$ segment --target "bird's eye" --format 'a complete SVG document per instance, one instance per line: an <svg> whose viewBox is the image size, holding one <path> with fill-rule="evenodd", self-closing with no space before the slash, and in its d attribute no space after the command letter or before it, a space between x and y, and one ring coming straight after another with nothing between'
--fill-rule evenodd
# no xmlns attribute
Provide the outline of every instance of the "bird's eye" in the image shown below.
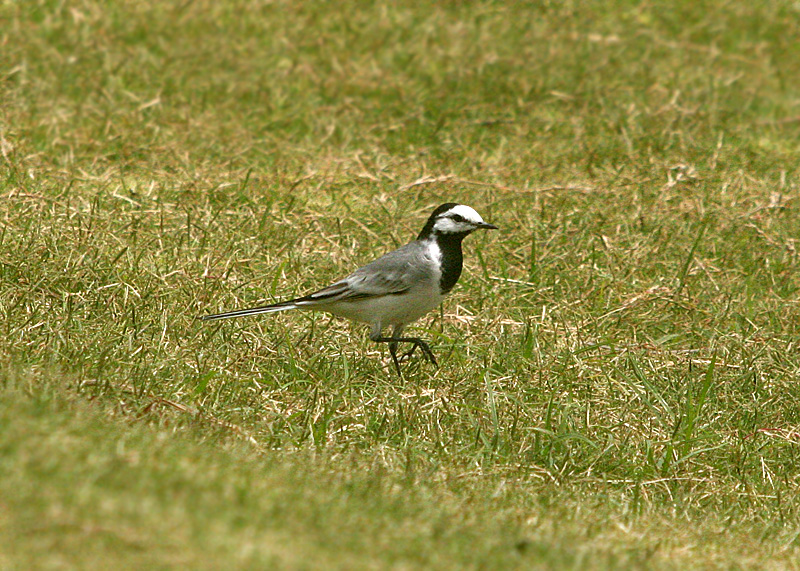
<svg viewBox="0 0 800 571"><path fill-rule="evenodd" d="M455 222L465 222L465 221L464 217L458 214L454 214L453 213L452 218Z"/></svg>

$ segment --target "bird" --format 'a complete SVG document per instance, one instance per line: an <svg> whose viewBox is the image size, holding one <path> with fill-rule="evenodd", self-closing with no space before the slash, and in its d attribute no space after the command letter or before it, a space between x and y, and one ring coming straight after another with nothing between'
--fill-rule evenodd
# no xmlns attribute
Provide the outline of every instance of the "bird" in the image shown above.
<svg viewBox="0 0 800 571"><path fill-rule="evenodd" d="M431 365L438 366L435 356L427 343L422 338L402 336L405 327L437 307L451 291L461 276L463 263L462 240L477 229L497 230L498 226L485 222L473 208L463 204L445 203L436 208L429 217L416 239L356 270L346 277L324 288L304 296L274 304L202 316L202 322L294 310L319 310L371 326L370 339L378 343L387 343L397 374L402 378L400 362L410 357L418 347ZM412 348L398 359L397 350L400 343L410 343ZM391 328L391 336L382 335L386 328Z"/></svg>

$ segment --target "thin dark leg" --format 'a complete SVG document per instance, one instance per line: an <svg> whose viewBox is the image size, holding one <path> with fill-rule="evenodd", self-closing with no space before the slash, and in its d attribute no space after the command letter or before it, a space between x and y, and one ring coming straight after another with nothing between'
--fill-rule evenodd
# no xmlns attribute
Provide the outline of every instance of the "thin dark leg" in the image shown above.
<svg viewBox="0 0 800 571"><path fill-rule="evenodd" d="M438 366L436 359L427 343L420 338L400 337L377 337L372 339L372 341L389 343L389 350L398 373L402 377L397 356L397 348L399 342L413 343L412 349L402 357L404 358L410 356L417 347L421 350L425 358L435 366Z"/></svg>
<svg viewBox="0 0 800 571"><path fill-rule="evenodd" d="M397 355L398 342L394 341L389 341L389 348L392 359L397 371L398 375L402 378L402 374L400 369L399 362Z"/></svg>
<svg viewBox="0 0 800 571"><path fill-rule="evenodd" d="M417 347L417 345L416 344L412 344L411 349L406 352L399 357L399 362L403 362L410 359L414 353Z"/></svg>

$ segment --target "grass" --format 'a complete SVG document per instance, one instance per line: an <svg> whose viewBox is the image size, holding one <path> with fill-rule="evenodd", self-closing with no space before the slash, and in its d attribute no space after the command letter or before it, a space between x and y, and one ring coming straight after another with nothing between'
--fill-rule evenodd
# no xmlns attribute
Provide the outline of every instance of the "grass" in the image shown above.
<svg viewBox="0 0 800 571"><path fill-rule="evenodd" d="M0 329L0 565L4 568L375 568L797 568L798 518L798 200L800 58L796 7L793 2L427 3L360 4L95 2L0 2ZM448 200L468 203L502 230L466 240L466 273L441 312L420 321L414 330L431 341L441 366L409 362L403 383L394 376L386 349L369 342L364 328L315 314L288 314L212 324L197 323L196 315L289 297L323 285L415 235L432 208Z"/></svg>

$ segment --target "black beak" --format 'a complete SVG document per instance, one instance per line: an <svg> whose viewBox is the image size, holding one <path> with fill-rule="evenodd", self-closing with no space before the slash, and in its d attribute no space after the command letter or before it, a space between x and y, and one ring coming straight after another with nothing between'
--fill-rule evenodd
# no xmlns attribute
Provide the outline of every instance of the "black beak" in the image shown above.
<svg viewBox="0 0 800 571"><path fill-rule="evenodd" d="M498 230L498 227L492 224L487 223L485 222L481 222L478 226L478 228L487 229L491 229Z"/></svg>

